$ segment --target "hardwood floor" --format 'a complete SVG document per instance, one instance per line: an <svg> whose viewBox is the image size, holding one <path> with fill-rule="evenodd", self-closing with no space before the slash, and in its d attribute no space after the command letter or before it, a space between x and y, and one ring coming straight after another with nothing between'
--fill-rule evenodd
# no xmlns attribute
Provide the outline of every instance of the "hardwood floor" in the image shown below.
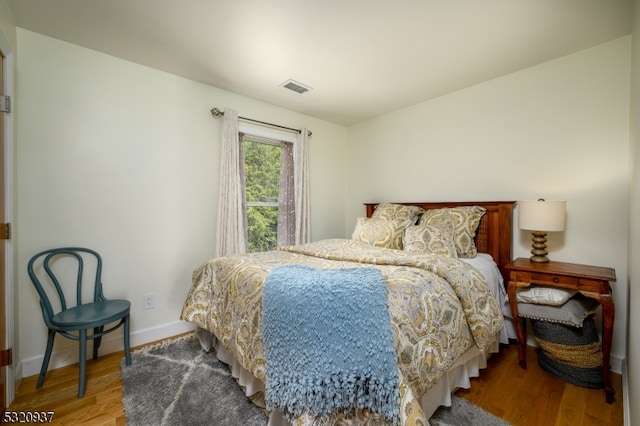
<svg viewBox="0 0 640 426"><path fill-rule="evenodd" d="M517 343L504 348L490 358L488 368L481 371L479 378L472 379L471 390L460 389L455 393L516 426L548 426L579 425L620 426L624 424L623 413L622 379L621 375L612 373L611 378L616 394L612 404L606 404L604 389L589 389L566 383L549 375L540 369L537 363L536 349L527 346L527 370L519 367Z"/></svg>
<svg viewBox="0 0 640 426"><path fill-rule="evenodd" d="M456 394L517 426L552 425L612 425L619 426L623 424L621 375L612 374L616 397L612 405L606 404L603 390L586 389L562 382L541 371L537 364L535 350L528 347L528 370L520 369L517 360L517 345L513 344L503 348L489 360L489 368L482 371L480 377L472 380L471 390L459 390ZM77 365L49 371L42 389L35 390L36 376L25 378L20 385L15 400L8 409L15 411L54 411L53 425L126 425L122 404L122 386L120 378L120 361L123 356L121 352L104 356L95 361L89 361L87 367L87 384L85 398L77 399Z"/></svg>

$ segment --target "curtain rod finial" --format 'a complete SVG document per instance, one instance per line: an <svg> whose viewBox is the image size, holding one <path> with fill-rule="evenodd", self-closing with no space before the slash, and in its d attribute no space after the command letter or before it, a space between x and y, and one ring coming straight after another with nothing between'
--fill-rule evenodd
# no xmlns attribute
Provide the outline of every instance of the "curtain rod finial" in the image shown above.
<svg viewBox="0 0 640 426"><path fill-rule="evenodd" d="M217 108L212 108L210 112L215 117L219 117L225 114L224 113L224 112Z"/></svg>

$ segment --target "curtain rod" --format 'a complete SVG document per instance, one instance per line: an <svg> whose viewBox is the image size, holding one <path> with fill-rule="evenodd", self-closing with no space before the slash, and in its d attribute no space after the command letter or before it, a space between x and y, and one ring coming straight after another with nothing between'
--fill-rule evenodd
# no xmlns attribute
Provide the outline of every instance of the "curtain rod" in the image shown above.
<svg viewBox="0 0 640 426"><path fill-rule="evenodd" d="M275 124L244 117L239 116L238 119L255 123L262 125L267 126L278 128L294 132L300 133L303 131L300 129L296 129L288 127ZM210 111L213 116L217 118L224 115L224 111L214 107ZM312 135L312 131L308 131L307 135L310 136Z"/></svg>

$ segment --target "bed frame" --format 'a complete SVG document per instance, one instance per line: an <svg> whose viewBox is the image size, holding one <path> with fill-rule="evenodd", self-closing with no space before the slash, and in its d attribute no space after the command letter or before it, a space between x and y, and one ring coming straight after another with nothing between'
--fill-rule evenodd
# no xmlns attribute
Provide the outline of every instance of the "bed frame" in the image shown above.
<svg viewBox="0 0 640 426"><path fill-rule="evenodd" d="M501 271L505 284L509 281L504 267L512 261L512 218L515 201L479 201L475 202L469 201L467 202L402 202L397 204L418 206L426 210L460 206L471 206L475 205L484 207L486 211L480 222L475 239L476 245L478 252L487 253L491 255ZM371 217L378 203L365 203L367 217Z"/></svg>

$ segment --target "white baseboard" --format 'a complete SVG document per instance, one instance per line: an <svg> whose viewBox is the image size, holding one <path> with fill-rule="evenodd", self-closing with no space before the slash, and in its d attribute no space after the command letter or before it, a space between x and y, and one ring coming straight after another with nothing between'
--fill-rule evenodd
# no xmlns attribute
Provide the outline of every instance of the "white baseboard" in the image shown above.
<svg viewBox="0 0 640 426"><path fill-rule="evenodd" d="M631 421L629 393L629 383L628 378L627 361L625 357L622 361L622 388L623 400L623 417L625 426L631 426Z"/></svg>
<svg viewBox="0 0 640 426"><path fill-rule="evenodd" d="M155 341L170 337L193 330L196 327L190 323L182 321L178 321L130 333L130 343L131 347L142 345ZM79 359L78 345L76 344L53 352L50 361L48 371L77 363ZM15 367L16 375L16 382L25 377L39 374L44 356L43 354L37 356L21 360L19 365ZM100 346L99 355L104 355L124 350L124 345L122 333L117 332L105 336ZM87 349L87 354L90 359L92 352L92 347L90 342ZM57 339L66 339L58 335ZM43 341L43 346L46 342L47 341Z"/></svg>
<svg viewBox="0 0 640 426"><path fill-rule="evenodd" d="M625 359L618 356L614 354L611 354L610 359L610 367L612 372L623 375L623 366L626 362Z"/></svg>

